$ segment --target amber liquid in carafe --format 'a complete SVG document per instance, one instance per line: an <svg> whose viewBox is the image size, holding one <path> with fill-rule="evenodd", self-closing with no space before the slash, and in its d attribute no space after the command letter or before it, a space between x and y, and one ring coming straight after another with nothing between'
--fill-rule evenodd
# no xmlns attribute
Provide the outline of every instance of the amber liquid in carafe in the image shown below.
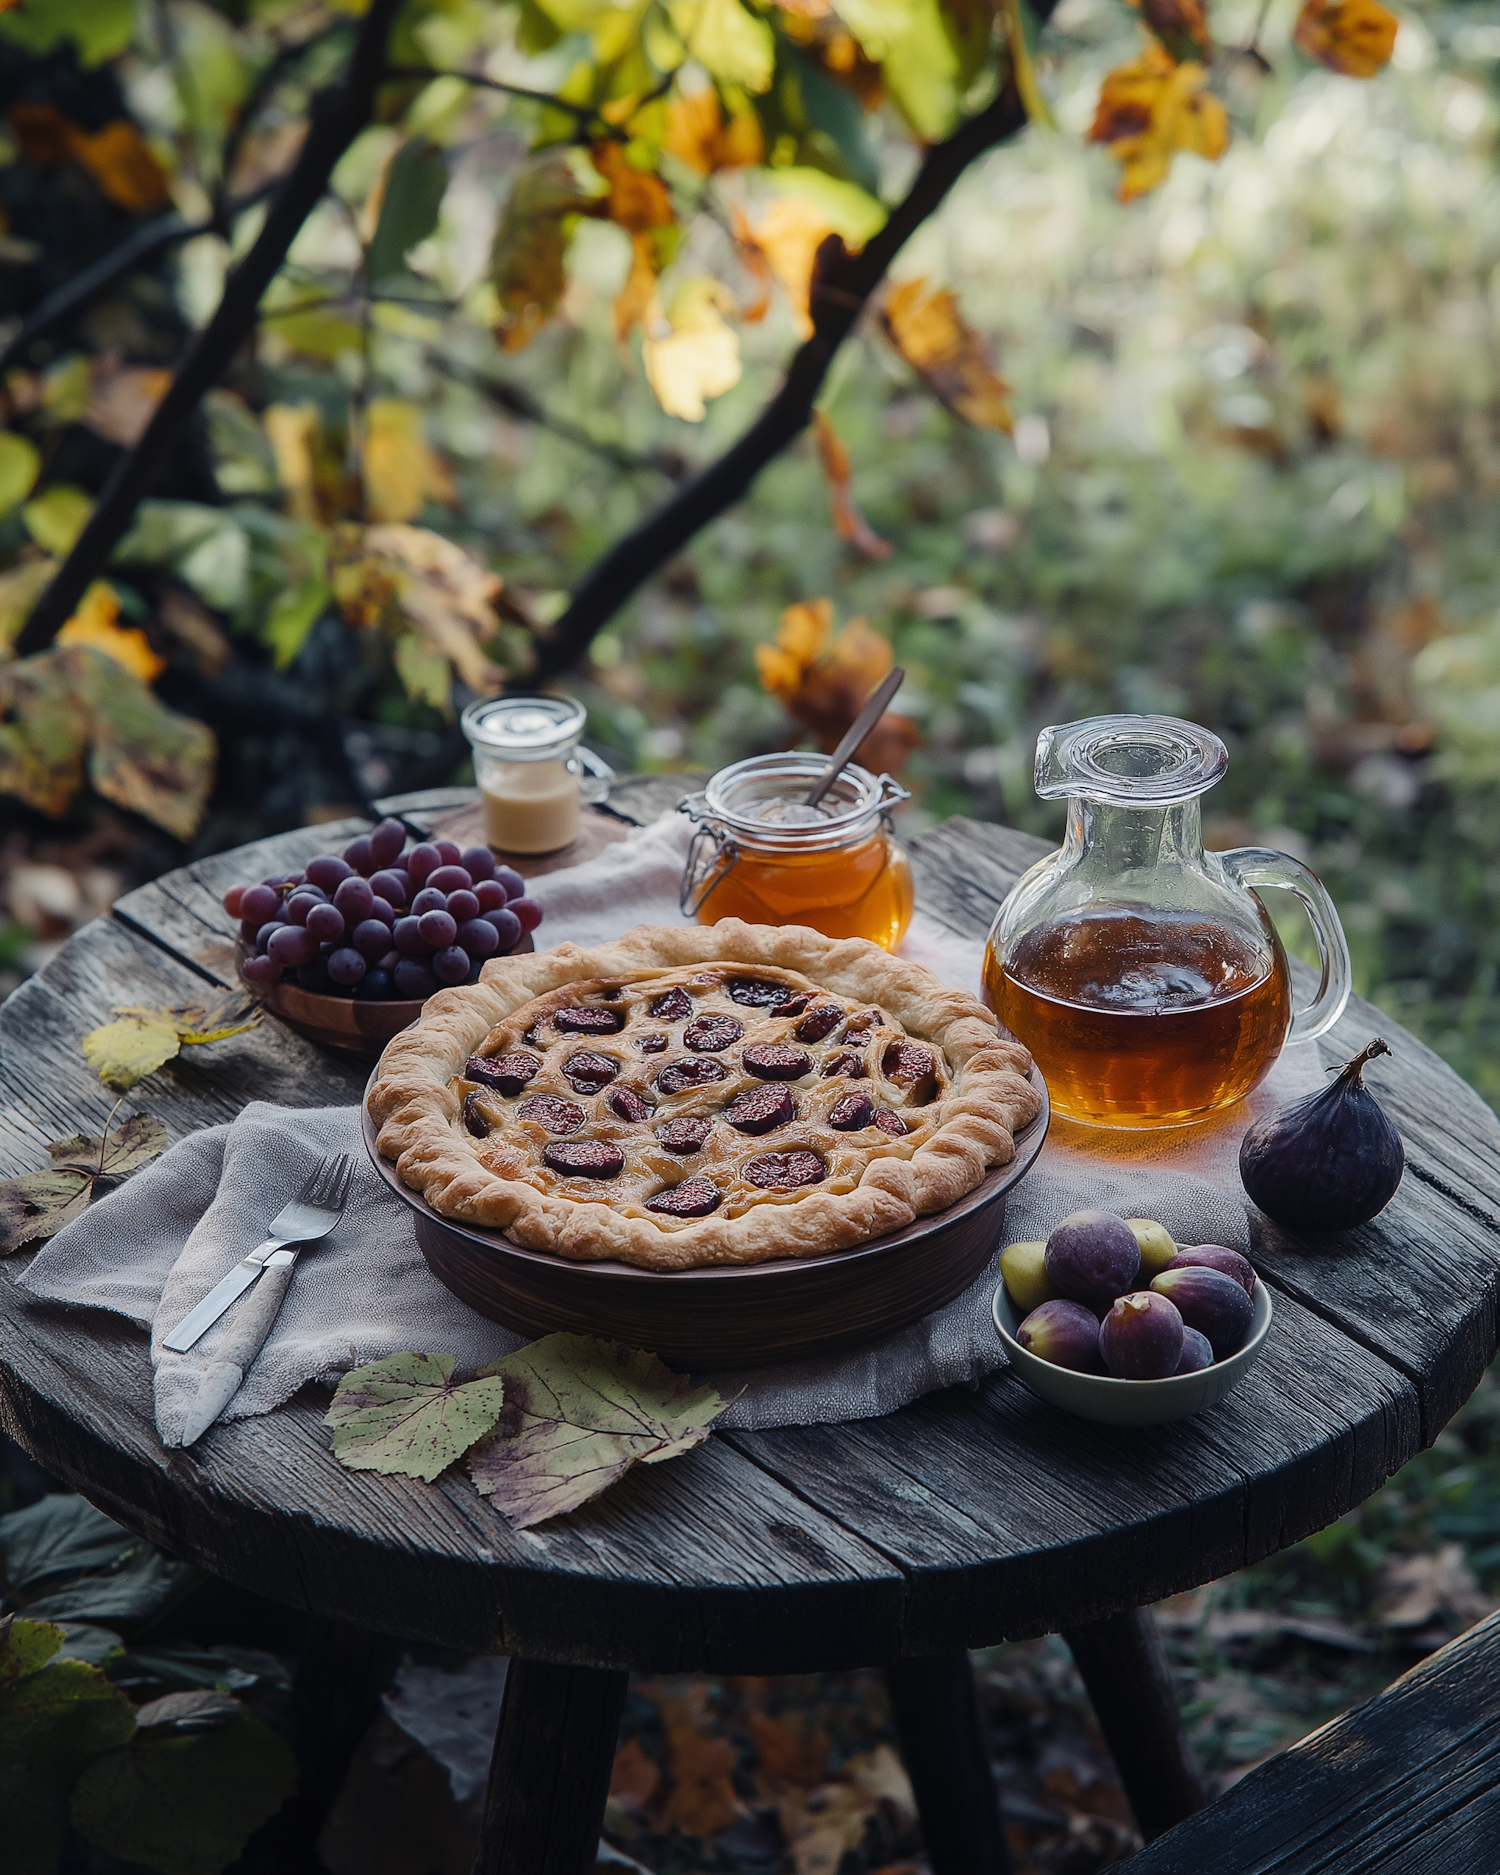
<svg viewBox="0 0 1500 1875"><path fill-rule="evenodd" d="M738 859L696 912L699 923L711 924L732 916L763 925L805 924L833 938L863 937L892 950L901 940L913 914L914 890L910 867L899 847L882 832L854 848L801 852L775 852L741 847Z"/></svg>
<svg viewBox="0 0 1500 1875"><path fill-rule="evenodd" d="M1048 1085L1053 1111L1082 1122L1116 1127L1188 1124L1241 1098L1262 1080L1279 1053L1291 1020L1289 977L1284 952L1269 925L1261 946L1245 934L1191 913L1160 913L1145 908L1100 907L1028 930L1015 944L1004 969L990 947L983 966L986 999L1006 1026L1030 1049Z"/></svg>

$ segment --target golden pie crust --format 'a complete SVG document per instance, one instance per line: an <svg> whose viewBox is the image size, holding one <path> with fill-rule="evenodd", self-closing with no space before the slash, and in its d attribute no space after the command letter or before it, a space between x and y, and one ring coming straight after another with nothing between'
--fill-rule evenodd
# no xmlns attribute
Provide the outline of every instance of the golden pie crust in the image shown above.
<svg viewBox="0 0 1500 1875"><path fill-rule="evenodd" d="M1027 1053L976 999L863 939L833 940L802 926L767 927L729 919L710 927L634 927L614 943L491 960L477 983L430 996L417 1023L387 1045L367 1102L382 1152L435 1209L457 1220L503 1230L515 1243L582 1261L615 1259L657 1272L821 1255L882 1236L953 1204L1014 1154L1013 1134L1040 1111ZM708 1179L718 1202L705 1216L674 1216L649 1207L687 1179ZM508 1064L465 1072L472 1057Z"/></svg>

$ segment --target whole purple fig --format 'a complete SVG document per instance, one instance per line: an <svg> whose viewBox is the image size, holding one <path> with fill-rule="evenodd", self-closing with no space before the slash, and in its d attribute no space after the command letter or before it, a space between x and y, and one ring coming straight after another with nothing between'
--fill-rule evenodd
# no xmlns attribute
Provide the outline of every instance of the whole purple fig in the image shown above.
<svg viewBox="0 0 1500 1875"><path fill-rule="evenodd" d="M1117 1296L1130 1289L1140 1267L1141 1253L1136 1236L1118 1215L1095 1210L1082 1210L1064 1219L1048 1237L1044 1261L1047 1276L1062 1296L1093 1308L1101 1316Z"/></svg>
<svg viewBox="0 0 1500 1875"><path fill-rule="evenodd" d="M1168 1269L1187 1267L1207 1267L1217 1269L1233 1278L1253 1297L1257 1278L1252 1265L1242 1254L1225 1246L1207 1244L1182 1248L1164 1267Z"/></svg>
<svg viewBox="0 0 1500 1875"><path fill-rule="evenodd" d="M1392 1052L1378 1037L1342 1068L1330 1086L1257 1121L1247 1132L1241 1144L1239 1164L1244 1189L1261 1210L1288 1230L1319 1233L1354 1228L1376 1216L1396 1193L1404 1168L1404 1149L1398 1131L1362 1080L1363 1067L1374 1057Z"/></svg>
<svg viewBox="0 0 1500 1875"><path fill-rule="evenodd" d="M1152 1290L1172 1301L1186 1324L1204 1334L1212 1346L1215 1359L1222 1360L1243 1346L1255 1308L1249 1295L1233 1277L1210 1267L1186 1267L1164 1271L1153 1280Z"/></svg>
<svg viewBox="0 0 1500 1875"><path fill-rule="evenodd" d="M1091 1310L1076 1302L1058 1298L1043 1303L1026 1317L1017 1328L1016 1339L1022 1347L1051 1364L1098 1375L1105 1370L1099 1347L1099 1323Z"/></svg>
<svg viewBox="0 0 1500 1875"><path fill-rule="evenodd" d="M1179 1375L1200 1371L1214 1364L1214 1355L1212 1346L1206 1337L1198 1330L1185 1325L1182 1352L1175 1372Z"/></svg>
<svg viewBox="0 0 1500 1875"><path fill-rule="evenodd" d="M1175 1373L1181 1357L1185 1328L1178 1309L1163 1295L1147 1290L1123 1295L1114 1302L1099 1326L1099 1346L1109 1373L1116 1378L1142 1380L1165 1378Z"/></svg>

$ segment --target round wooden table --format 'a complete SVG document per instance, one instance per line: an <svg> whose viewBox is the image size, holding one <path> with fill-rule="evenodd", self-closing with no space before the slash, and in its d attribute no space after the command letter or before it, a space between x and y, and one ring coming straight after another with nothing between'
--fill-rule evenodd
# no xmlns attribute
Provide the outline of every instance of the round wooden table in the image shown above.
<svg viewBox="0 0 1500 1875"><path fill-rule="evenodd" d="M512 1657L477 1868L509 1875L575 1875L591 1867L629 1670L773 1674L883 1664L937 1875L993 1875L1008 1865L965 1649L1060 1630L1071 1642L1145 1834L1153 1835L1202 1801L1147 1604L1275 1553L1357 1505L1437 1433L1478 1382L1495 1349L1500 1269L1500 1124L1472 1089L1390 1019L1357 1000L1321 1048L1332 1064L1379 1032L1395 1051L1369 1078L1404 1134L1408 1172L1395 1202L1372 1224L1332 1243L1301 1240L1260 1221L1253 1253L1276 1298L1276 1326L1262 1361L1229 1400L1191 1422L1120 1432L1049 1411L1007 1370L874 1421L724 1434L672 1465L638 1469L600 1501L537 1532L517 1532L460 1477L434 1484L347 1471L332 1458L315 1388L270 1416L221 1425L190 1451L164 1450L154 1428L146 1337L118 1317L39 1303L0 1279L0 1420L35 1458L129 1528L207 1570L318 1617L303 1680L304 1862L342 1761L399 1637ZM102 1125L109 1100L80 1057L78 1038L122 1003L180 1003L234 977L224 887L292 864L367 823L295 832L167 874L82 930L0 1009L0 1176L45 1164L45 1141ZM268 1021L250 1033L181 1057L144 1086L140 1102L178 1137L261 1099L301 1107L357 1100L367 1070ZM981 933L1040 841L958 818L912 841L919 903L961 933ZM620 833L674 804L680 778L621 782L610 797ZM382 803L422 834L470 814L472 797L452 791Z"/></svg>

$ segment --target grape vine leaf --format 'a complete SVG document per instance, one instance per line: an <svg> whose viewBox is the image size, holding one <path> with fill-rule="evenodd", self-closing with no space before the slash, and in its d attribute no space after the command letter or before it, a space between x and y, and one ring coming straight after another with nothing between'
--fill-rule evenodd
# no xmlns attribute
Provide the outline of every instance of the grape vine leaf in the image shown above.
<svg viewBox="0 0 1500 1875"><path fill-rule="evenodd" d="M324 1423L334 1429L332 1450L349 1468L432 1480L493 1428L503 1408L504 1384L501 1378L487 1375L454 1385L452 1355L402 1353L351 1370L342 1378Z"/></svg>
<svg viewBox="0 0 1500 1875"><path fill-rule="evenodd" d="M711 1387L695 1387L689 1377L672 1372L655 1354L591 1336L557 1333L538 1340L481 1371L504 1379L504 1404L496 1431L469 1456L468 1469L480 1494L492 1497L517 1528L527 1528L581 1506L613 1484L636 1462L653 1463L674 1457L702 1443L727 1402Z"/></svg>
<svg viewBox="0 0 1500 1875"><path fill-rule="evenodd" d="M101 1184L112 1184L160 1155L169 1139L164 1125L147 1115L135 1115L104 1139L77 1134L48 1144L51 1168L0 1181L0 1256L8 1255L28 1244L48 1239L85 1210Z"/></svg>
<svg viewBox="0 0 1500 1875"><path fill-rule="evenodd" d="M253 1831L277 1810L296 1788L296 1765L288 1745L268 1726L226 1695L210 1691L170 1694L139 1709L133 1736L90 1762L77 1781L70 1808L71 1821L93 1844L118 1858L172 1875L214 1875L234 1861Z"/></svg>

